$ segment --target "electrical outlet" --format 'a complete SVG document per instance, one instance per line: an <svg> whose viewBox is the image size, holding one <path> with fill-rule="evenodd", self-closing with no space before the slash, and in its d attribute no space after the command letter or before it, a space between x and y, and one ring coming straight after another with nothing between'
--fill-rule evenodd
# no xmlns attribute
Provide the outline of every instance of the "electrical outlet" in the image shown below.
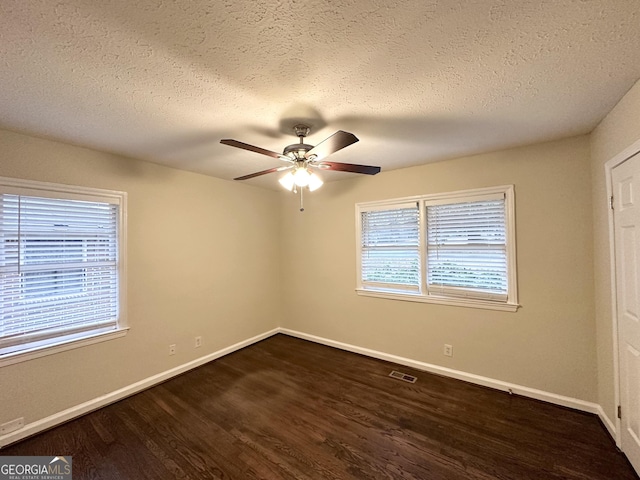
<svg viewBox="0 0 640 480"><path fill-rule="evenodd" d="M444 355L447 356L452 357L453 355L453 349L452 345L446 344L444 346Z"/></svg>
<svg viewBox="0 0 640 480"><path fill-rule="evenodd" d="M24 419L25 418L21 417L0 425L0 435L4 435L20 429L24 427Z"/></svg>
<svg viewBox="0 0 640 480"><path fill-rule="evenodd" d="M175 355L176 351L176 344L170 344L169 347L169 355Z"/></svg>
<svg viewBox="0 0 640 480"><path fill-rule="evenodd" d="M202 346L202 338L201 336L197 336L195 337L194 348L198 348Z"/></svg>

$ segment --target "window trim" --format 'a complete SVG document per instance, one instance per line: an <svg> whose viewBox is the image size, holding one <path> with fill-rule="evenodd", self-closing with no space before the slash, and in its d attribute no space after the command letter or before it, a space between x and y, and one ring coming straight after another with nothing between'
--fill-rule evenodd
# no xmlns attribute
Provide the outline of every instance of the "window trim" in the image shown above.
<svg viewBox="0 0 640 480"><path fill-rule="evenodd" d="M515 192L514 185L499 186L406 197L376 201L357 203L355 208L356 226L356 294L363 296L395 300L416 302L514 312L519 308L517 284L515 209ZM507 266L508 297L504 302L429 293L427 289L426 254L426 208L424 204L437 202L442 204L453 203L462 199L473 201L474 197L484 196L493 194L504 194L505 204ZM387 290L366 288L362 281L361 248L361 233L362 229L361 212L376 209L387 208L414 202L418 204L420 219L420 232L421 284L418 292L404 292L396 290Z"/></svg>
<svg viewBox="0 0 640 480"><path fill-rule="evenodd" d="M127 314L127 192L93 188L46 182L0 177L0 187L3 193L26 195L74 200L102 201L119 205L118 225L118 301L119 309L116 329L105 332L93 332L86 336L81 333L68 335L44 345L38 345L22 350L5 354L0 357L0 367L6 366L25 361L125 336L129 329Z"/></svg>

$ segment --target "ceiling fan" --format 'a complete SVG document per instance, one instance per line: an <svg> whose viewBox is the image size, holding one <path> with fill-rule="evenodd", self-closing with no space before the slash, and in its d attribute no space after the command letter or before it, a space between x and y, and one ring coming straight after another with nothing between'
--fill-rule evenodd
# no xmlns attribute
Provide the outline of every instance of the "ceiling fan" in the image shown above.
<svg viewBox="0 0 640 480"><path fill-rule="evenodd" d="M304 138L310 133L310 126L299 124L293 127L295 134L299 139L299 143L292 144L285 147L282 154L231 139L222 139L220 143L266 155L287 162L287 165L276 167L235 178L233 180L245 180L270 173L286 171L290 171L278 181L288 190L296 192L298 188L308 187L311 192L320 187L323 183L319 176L312 171L313 169L326 170L332 170L372 175L379 173L381 168L377 166L372 166L324 161L326 157L360 140L351 133L340 130L315 146L304 143Z"/></svg>

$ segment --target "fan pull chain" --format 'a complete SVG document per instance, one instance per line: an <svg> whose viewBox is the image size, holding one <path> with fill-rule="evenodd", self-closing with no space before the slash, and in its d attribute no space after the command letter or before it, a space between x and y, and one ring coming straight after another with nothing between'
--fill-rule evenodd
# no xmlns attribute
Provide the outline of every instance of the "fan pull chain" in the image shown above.
<svg viewBox="0 0 640 480"><path fill-rule="evenodd" d="M303 200L303 193L304 187L301 187L300 190L300 212L302 212L304 211Z"/></svg>

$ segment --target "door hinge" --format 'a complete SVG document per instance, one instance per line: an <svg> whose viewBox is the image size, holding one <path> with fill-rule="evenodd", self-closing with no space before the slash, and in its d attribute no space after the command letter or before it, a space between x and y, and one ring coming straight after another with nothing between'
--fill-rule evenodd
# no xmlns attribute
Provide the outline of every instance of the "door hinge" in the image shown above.
<svg viewBox="0 0 640 480"><path fill-rule="evenodd" d="M614 197L612 196L610 196L610 209L613 210L614 210Z"/></svg>
<svg viewBox="0 0 640 480"><path fill-rule="evenodd" d="M621 419L622 409L621 411L621 407L622 406L618 405L617 410L617 415L618 419Z"/></svg>

